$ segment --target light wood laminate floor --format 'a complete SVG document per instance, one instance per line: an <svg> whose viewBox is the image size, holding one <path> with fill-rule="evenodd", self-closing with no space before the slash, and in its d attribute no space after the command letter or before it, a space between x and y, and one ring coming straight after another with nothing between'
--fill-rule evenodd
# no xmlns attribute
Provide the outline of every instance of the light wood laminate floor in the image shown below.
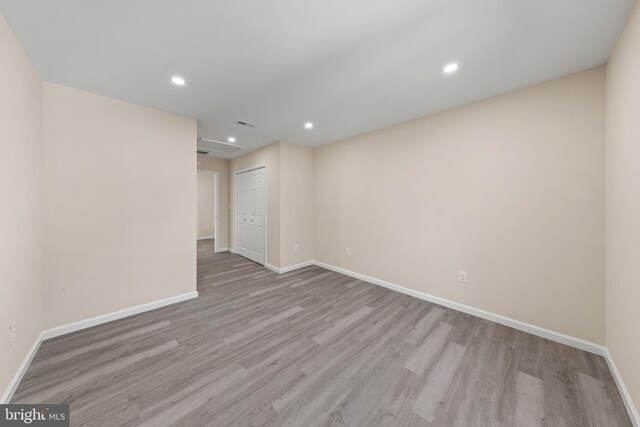
<svg viewBox="0 0 640 427"><path fill-rule="evenodd" d="M13 402L70 404L72 425L215 426L281 425L294 426L329 425L366 426L631 426L609 370L603 358L317 267L310 267L280 275L231 253L214 254L212 241L198 242L198 298L43 342L14 397Z"/></svg>

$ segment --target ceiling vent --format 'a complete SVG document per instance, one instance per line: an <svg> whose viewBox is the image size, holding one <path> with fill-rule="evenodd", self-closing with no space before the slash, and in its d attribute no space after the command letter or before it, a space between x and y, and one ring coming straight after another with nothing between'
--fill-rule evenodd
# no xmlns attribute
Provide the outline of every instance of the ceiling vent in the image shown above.
<svg viewBox="0 0 640 427"><path fill-rule="evenodd" d="M241 125L246 126L253 128L257 127L256 126L255 124L249 122L243 121L237 121L237 123Z"/></svg>
<svg viewBox="0 0 640 427"><path fill-rule="evenodd" d="M200 154L207 154L211 152L232 153L238 150L244 149L245 147L232 143L225 142L219 141L203 138L199 138L197 146L198 153L205 152Z"/></svg>

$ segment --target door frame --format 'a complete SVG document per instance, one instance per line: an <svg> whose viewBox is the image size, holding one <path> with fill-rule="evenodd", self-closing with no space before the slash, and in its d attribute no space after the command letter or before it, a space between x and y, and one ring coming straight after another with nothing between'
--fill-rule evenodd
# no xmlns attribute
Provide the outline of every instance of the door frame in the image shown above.
<svg viewBox="0 0 640 427"><path fill-rule="evenodd" d="M268 243L267 239L268 233L267 234L268 222L268 169L266 164L262 164L239 170L233 172L232 186L230 195L233 199L233 203L231 205L233 210L231 216L233 235L230 251L236 254L236 223L235 219L237 199L235 191L236 189L236 181L237 175L259 169L264 168L265 184L265 193L264 232L264 236L265 248L264 252L265 258L264 266L268 266Z"/></svg>
<svg viewBox="0 0 640 427"><path fill-rule="evenodd" d="M220 252L219 247L220 228L219 227L219 172L214 170L201 169L197 169L197 173L202 173L214 176L214 205L213 209L214 217L214 253Z"/></svg>

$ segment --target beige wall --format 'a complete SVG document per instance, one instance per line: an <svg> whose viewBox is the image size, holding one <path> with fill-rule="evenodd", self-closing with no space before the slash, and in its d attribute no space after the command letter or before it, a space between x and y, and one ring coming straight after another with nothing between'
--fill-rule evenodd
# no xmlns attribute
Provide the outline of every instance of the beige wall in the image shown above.
<svg viewBox="0 0 640 427"><path fill-rule="evenodd" d="M640 3L636 5L607 69L606 140L606 256L606 288L606 338L607 346L637 408L640 408L640 314L638 307L640 302Z"/></svg>
<svg viewBox="0 0 640 427"><path fill-rule="evenodd" d="M280 158L281 143L278 142L265 147L251 152L237 158L231 160L230 167L231 190L230 205L231 209L230 222L230 247L233 248L233 177L235 172L260 166L266 166L267 194L267 264L277 267L281 267L280 250Z"/></svg>
<svg viewBox="0 0 640 427"><path fill-rule="evenodd" d="M316 203L315 256L316 260L518 320L601 344L604 340L604 68L599 68L453 110L316 149ZM457 282L459 269L468 272L469 283L464 285ZM352 256L346 257L345 248L351 248Z"/></svg>
<svg viewBox="0 0 640 427"><path fill-rule="evenodd" d="M218 159L203 155L197 155L197 169L217 171L219 182L218 188L220 193L218 203L219 201L219 230L216 230L216 238L218 241L218 248L222 249L230 247L229 241L230 213L230 161L225 159Z"/></svg>
<svg viewBox="0 0 640 427"><path fill-rule="evenodd" d="M281 165L280 178L281 186L280 197L281 205L280 209L281 215L280 221L281 267L286 267L314 260L314 236L314 148L282 142L281 147Z"/></svg>
<svg viewBox="0 0 640 427"><path fill-rule="evenodd" d="M0 331L0 395L4 392L43 327L42 304L43 263L42 148L43 141L42 122L42 104L43 100L41 79L0 13ZM17 328L16 343L10 347L8 326L15 321Z"/></svg>
<svg viewBox="0 0 640 427"><path fill-rule="evenodd" d="M51 327L194 291L196 284L196 121L183 117L52 84L44 83L44 174L46 304Z"/></svg>
<svg viewBox="0 0 640 427"><path fill-rule="evenodd" d="M214 198L215 190L215 174L198 171L197 176L197 239L208 238L215 236Z"/></svg>

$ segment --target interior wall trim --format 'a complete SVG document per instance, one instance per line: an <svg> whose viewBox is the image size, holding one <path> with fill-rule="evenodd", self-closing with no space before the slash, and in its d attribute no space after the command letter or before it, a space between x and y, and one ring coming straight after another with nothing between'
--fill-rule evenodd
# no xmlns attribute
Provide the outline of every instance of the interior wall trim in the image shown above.
<svg viewBox="0 0 640 427"><path fill-rule="evenodd" d="M640 416L628 390L614 362L614 360L608 348L605 348L605 358L615 381L629 416L634 426L635 427L640 427Z"/></svg>
<svg viewBox="0 0 640 427"><path fill-rule="evenodd" d="M615 364L614 360L607 347L581 339L492 313L445 299L414 290L389 282L315 260L312 264L336 272L409 295L491 321L544 338L582 350L601 356L606 360L634 427L640 427L640 416L622 377ZM295 265L284 269L291 272Z"/></svg>
<svg viewBox="0 0 640 427"><path fill-rule="evenodd" d="M38 350L43 339L43 332L41 332L36 339L33 344L31 348L24 358L17 371L2 395L0 399L0 404L7 404L9 403L28 368L30 364Z"/></svg>
<svg viewBox="0 0 640 427"><path fill-rule="evenodd" d="M282 274L312 265L320 267L399 292L430 302L498 323L544 338L557 342L604 357L609 367L634 427L640 427L640 417L628 390L616 366L612 356L606 347L598 344L516 320L428 294L414 290L389 282L318 261L310 261L282 268L270 265L266 267L275 272Z"/></svg>
<svg viewBox="0 0 640 427"><path fill-rule="evenodd" d="M123 318L187 300L198 297L198 292L194 291L188 293L182 294L121 310L64 325L43 331L43 338L44 340L56 337L87 328Z"/></svg>
<svg viewBox="0 0 640 427"><path fill-rule="evenodd" d="M269 269L269 270L279 274L282 274L280 268L267 263L265 264L265 268ZM232 253L234 253L233 250Z"/></svg>
<svg viewBox="0 0 640 427"><path fill-rule="evenodd" d="M198 241L203 240L215 239L215 235L210 235L212 236L206 236L198 237L197 239Z"/></svg>
<svg viewBox="0 0 640 427"><path fill-rule="evenodd" d="M374 284L412 296L443 306L488 320L541 337L602 356L605 356L605 347L601 345L540 327L486 311L408 288L386 281L321 262L315 260L314 264L320 267L362 280Z"/></svg>
<svg viewBox="0 0 640 427"><path fill-rule="evenodd" d="M277 273L282 274L313 265L317 266L412 296L507 326L586 351L599 355L604 357L609 367L625 405L634 427L640 427L640 417L622 378L608 349L604 346L539 327L458 303L358 273L318 261L308 261L298 264L281 268L267 264L267 268ZM0 403L7 404L11 399L37 351L44 340L137 314L198 297L198 292L194 291L165 299L141 305L42 331L38 336L0 399Z"/></svg>
<svg viewBox="0 0 640 427"><path fill-rule="evenodd" d="M0 399L0 404L8 403L11 399L21 381L38 349L43 341L52 338L112 321L120 319L184 301L198 297L198 292L195 291L186 293L117 311L79 321L42 331L38 336Z"/></svg>
<svg viewBox="0 0 640 427"><path fill-rule="evenodd" d="M279 274L283 274L286 273L302 268L314 265L316 265L316 261L310 260L311 261L306 261L301 263L281 268L268 264L266 266L268 269Z"/></svg>

